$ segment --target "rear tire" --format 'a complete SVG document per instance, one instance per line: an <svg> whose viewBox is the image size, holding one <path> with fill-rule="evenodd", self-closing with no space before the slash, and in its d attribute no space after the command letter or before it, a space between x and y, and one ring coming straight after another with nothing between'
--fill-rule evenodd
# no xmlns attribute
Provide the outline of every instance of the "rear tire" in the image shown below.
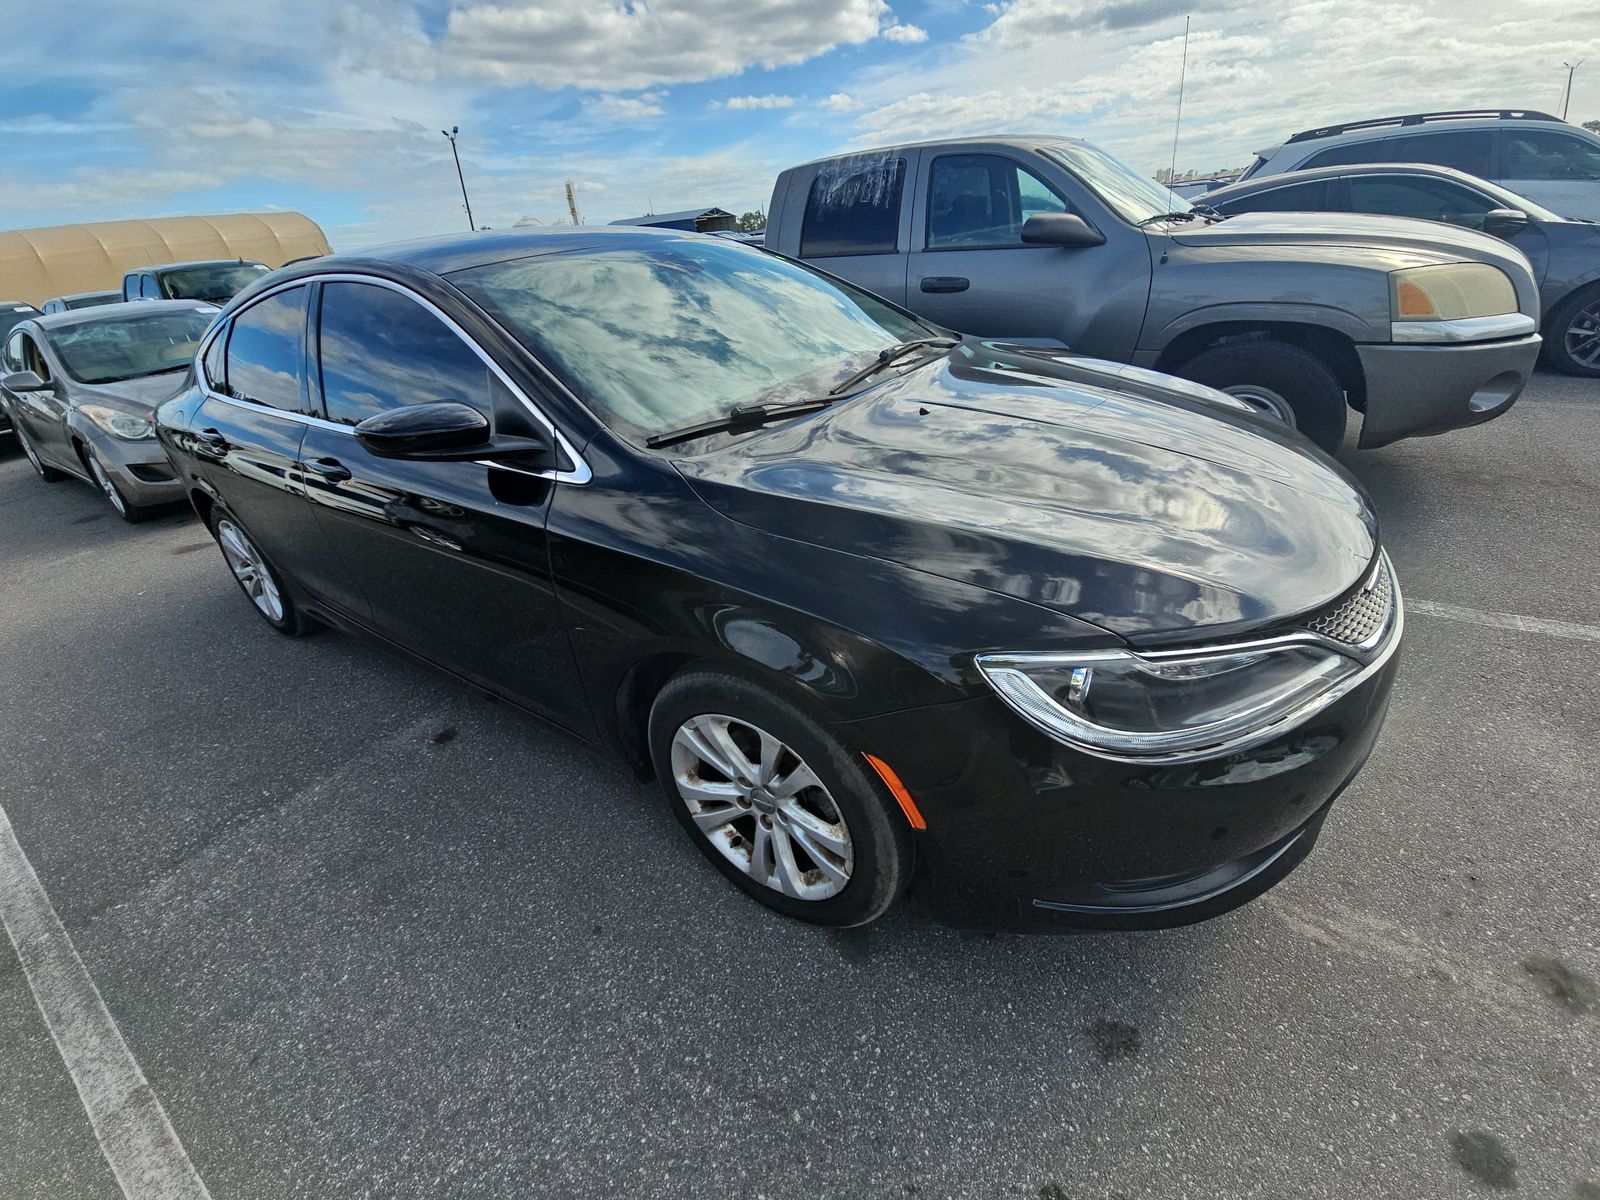
<svg viewBox="0 0 1600 1200"><path fill-rule="evenodd" d="M1335 375L1319 357L1290 343L1268 340L1246 340L1216 345L1177 367L1174 373L1247 400L1263 408L1273 401L1288 403L1298 431L1329 454L1336 452L1343 443L1348 415L1343 389Z"/></svg>
<svg viewBox="0 0 1600 1200"><path fill-rule="evenodd" d="M274 630L287 636L296 637L312 632L316 626L297 606L282 576L267 561L233 515L219 504L213 507L209 515L211 531L233 576L257 612Z"/></svg>
<svg viewBox="0 0 1600 1200"><path fill-rule="evenodd" d="M910 829L857 753L792 703L739 676L709 669L689 669L670 680L658 695L650 712L648 738L652 760L666 800L697 846L725 876L748 895L782 914L827 927L861 926L881 917L906 888L914 859Z"/></svg>
<svg viewBox="0 0 1600 1200"><path fill-rule="evenodd" d="M16 438L30 464L43 482L50 483L58 482L66 478L66 473L45 464L39 456L19 424L13 422L13 430Z"/></svg>
<svg viewBox="0 0 1600 1200"><path fill-rule="evenodd" d="M1600 286L1590 286L1563 300L1552 312L1546 323L1543 358L1547 366L1565 374L1582 377L1600 377Z"/></svg>

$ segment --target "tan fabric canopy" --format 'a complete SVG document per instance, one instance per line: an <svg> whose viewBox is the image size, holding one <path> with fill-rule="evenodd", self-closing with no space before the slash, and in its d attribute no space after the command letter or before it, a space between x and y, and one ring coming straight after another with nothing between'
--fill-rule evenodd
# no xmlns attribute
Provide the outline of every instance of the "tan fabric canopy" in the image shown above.
<svg viewBox="0 0 1600 1200"><path fill-rule="evenodd" d="M330 247L321 229L309 218L291 211L110 221L0 232L0 300L18 300L38 305L51 296L120 288L124 272L132 268L181 261L233 258L254 259L274 268L296 258L329 253Z"/></svg>

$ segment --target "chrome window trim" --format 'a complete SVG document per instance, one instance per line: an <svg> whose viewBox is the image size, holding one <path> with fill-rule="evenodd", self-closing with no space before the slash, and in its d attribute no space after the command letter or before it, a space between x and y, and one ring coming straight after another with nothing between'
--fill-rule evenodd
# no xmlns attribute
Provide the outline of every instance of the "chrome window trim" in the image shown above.
<svg viewBox="0 0 1600 1200"><path fill-rule="evenodd" d="M1252 650L1269 650L1302 645L1315 645L1335 651L1365 664L1361 670L1267 725L1209 746L1188 750L1142 754L1112 750L1064 735L1017 707L991 682L995 694L1005 706L1047 737L1098 758L1116 762L1145 765L1173 765L1215 759L1256 747L1287 733L1352 692L1384 668L1401 644L1404 625L1403 600L1399 584L1385 551L1363 586L1371 586L1379 569L1387 570L1393 599L1389 620L1364 651L1305 629L1266 638L1162 651L1096 650L1077 653L1036 652L979 654L974 661L988 681L985 667L1008 668L1073 666L1124 658L1130 653L1152 660L1191 659L1229 655Z"/></svg>
<svg viewBox="0 0 1600 1200"><path fill-rule="evenodd" d="M512 380L504 369L451 317L431 301L409 287L379 276L346 271L301 276L282 282L251 298L250 302L213 325L198 345L193 364L197 384L205 396L249 411L273 413L309 426L343 432L354 437L354 427L322 418L243 400L216 391L204 368L204 357L224 326L272 295L314 282L348 282L382 287L407 297L444 324L473 351L517 401L550 434L559 449L575 466L569 471L531 471L488 460L471 460L479 465L551 481L582 485L592 480L592 472L584 458L540 408Z"/></svg>

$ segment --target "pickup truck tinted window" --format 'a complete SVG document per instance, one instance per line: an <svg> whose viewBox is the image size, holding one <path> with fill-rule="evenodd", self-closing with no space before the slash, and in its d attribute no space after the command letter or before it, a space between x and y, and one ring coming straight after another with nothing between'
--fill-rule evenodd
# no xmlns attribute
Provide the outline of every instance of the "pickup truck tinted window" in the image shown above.
<svg viewBox="0 0 1600 1200"><path fill-rule="evenodd" d="M930 175L927 226L928 247L1021 246L1021 225L1035 213L1067 211L1067 205L1044 182L1012 160L992 155L952 155L935 159Z"/></svg>
<svg viewBox="0 0 1600 1200"><path fill-rule="evenodd" d="M897 247L900 209L905 173L905 159L876 157L843 160L822 167L814 179L807 200L802 225L801 256L806 258L895 253Z"/></svg>

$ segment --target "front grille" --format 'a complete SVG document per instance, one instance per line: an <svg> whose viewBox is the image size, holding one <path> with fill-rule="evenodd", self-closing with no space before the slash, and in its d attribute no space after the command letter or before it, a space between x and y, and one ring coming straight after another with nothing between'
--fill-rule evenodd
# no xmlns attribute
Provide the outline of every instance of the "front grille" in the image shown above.
<svg viewBox="0 0 1600 1200"><path fill-rule="evenodd" d="M1393 592L1388 561L1383 558L1372 576L1358 589L1319 614L1304 623L1307 630L1346 645L1363 646L1374 640L1386 626L1393 604Z"/></svg>

